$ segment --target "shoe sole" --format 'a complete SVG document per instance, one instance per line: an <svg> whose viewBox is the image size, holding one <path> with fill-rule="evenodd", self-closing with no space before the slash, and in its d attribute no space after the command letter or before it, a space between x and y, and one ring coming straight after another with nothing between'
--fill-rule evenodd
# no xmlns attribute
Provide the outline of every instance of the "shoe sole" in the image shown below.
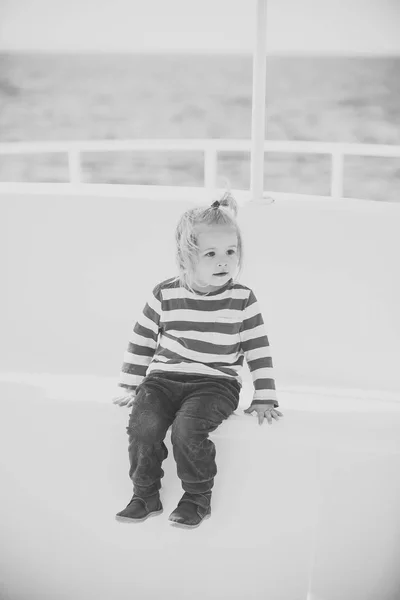
<svg viewBox="0 0 400 600"><path fill-rule="evenodd" d="M182 523L177 522L170 519L169 520L172 526L174 527L186 529L193 529L198 527L207 519L211 517L211 514L207 514L198 524L194 525L190 525Z"/></svg>
<svg viewBox="0 0 400 600"><path fill-rule="evenodd" d="M158 511L153 511L144 517L142 518L133 518L121 516L116 515L115 519L119 522L128 523L137 523L142 522L146 520L150 517L156 516L162 513L163 513L163 509L162 509Z"/></svg>

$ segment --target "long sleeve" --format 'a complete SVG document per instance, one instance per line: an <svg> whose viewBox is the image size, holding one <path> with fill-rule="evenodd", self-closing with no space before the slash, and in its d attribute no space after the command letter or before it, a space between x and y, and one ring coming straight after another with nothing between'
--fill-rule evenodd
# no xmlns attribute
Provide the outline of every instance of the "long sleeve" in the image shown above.
<svg viewBox="0 0 400 600"><path fill-rule="evenodd" d="M157 345L161 315L161 302L160 287L159 285L154 288L151 296L145 306L140 317L134 326L124 358L118 385L121 387L134 391L142 381L146 375L147 369L154 355Z"/></svg>
<svg viewBox="0 0 400 600"><path fill-rule="evenodd" d="M272 360L269 342L259 305L253 291L250 291L249 297L244 312L243 321L240 334L241 342L241 346L252 377L254 388L254 392L252 404L256 402L262 404L279 406L277 399Z"/></svg>

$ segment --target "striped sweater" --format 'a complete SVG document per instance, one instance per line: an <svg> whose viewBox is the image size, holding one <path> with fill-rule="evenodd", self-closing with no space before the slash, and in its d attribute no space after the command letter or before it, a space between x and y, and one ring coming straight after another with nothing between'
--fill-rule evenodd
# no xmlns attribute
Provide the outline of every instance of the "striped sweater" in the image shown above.
<svg viewBox="0 0 400 600"><path fill-rule="evenodd" d="M118 386L134 391L146 376L152 372L165 373L185 373L189 375L204 375L233 378L242 386L241 374L245 358L252 377L254 388L253 402L278 406L270 348L258 302L252 290L230 279L224 286L213 292L206 294L200 292L192 293L173 277L157 284L135 325L125 355Z"/></svg>

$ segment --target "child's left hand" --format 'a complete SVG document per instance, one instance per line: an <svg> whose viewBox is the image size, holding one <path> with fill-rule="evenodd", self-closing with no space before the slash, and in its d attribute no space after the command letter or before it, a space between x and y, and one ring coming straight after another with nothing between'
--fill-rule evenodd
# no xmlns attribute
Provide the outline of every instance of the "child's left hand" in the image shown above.
<svg viewBox="0 0 400 600"><path fill-rule="evenodd" d="M272 423L272 419L279 420L279 417L283 417L282 413L272 406L267 405L263 404L254 404L247 409L243 410L246 414L250 414L256 410L258 417L258 421L260 425L262 424L265 417L270 425Z"/></svg>

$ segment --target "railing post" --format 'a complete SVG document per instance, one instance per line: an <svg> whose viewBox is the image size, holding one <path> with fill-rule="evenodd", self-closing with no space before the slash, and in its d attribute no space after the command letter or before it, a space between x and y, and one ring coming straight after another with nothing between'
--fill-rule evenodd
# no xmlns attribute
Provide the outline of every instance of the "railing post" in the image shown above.
<svg viewBox="0 0 400 600"><path fill-rule="evenodd" d="M216 185L217 173L217 149L208 147L204 151L204 184L206 189L211 190L215 189Z"/></svg>
<svg viewBox="0 0 400 600"><path fill-rule="evenodd" d="M81 183L81 173L80 154L80 150L68 150L68 154L69 174L70 183Z"/></svg>
<svg viewBox="0 0 400 600"><path fill-rule="evenodd" d="M334 151L332 154L332 162L331 185L331 196L335 198L343 197L343 188L344 166L344 155L340 152Z"/></svg>

